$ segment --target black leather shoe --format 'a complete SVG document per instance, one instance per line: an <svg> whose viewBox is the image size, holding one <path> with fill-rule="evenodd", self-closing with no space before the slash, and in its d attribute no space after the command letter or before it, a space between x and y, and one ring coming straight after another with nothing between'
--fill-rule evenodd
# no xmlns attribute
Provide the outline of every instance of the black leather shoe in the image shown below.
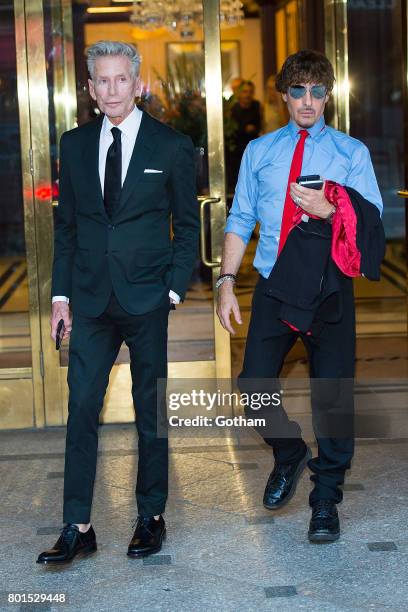
<svg viewBox="0 0 408 612"><path fill-rule="evenodd" d="M79 555L83 556L97 551L96 535L91 525L86 533L81 533L76 525L72 524L67 524L62 530L59 538L53 548L41 553L37 559L37 563L46 564L61 564L70 562L75 556Z"/></svg>
<svg viewBox="0 0 408 612"><path fill-rule="evenodd" d="M266 486L263 499L263 503L264 507L270 510L279 509L289 502L296 490L297 483L308 462L312 458L312 453L310 447L306 446L305 454L301 460L293 464L282 464L276 463L274 468L269 477Z"/></svg>
<svg viewBox="0 0 408 612"><path fill-rule="evenodd" d="M340 535L340 528L338 514L336 504L330 500L320 500L312 506L312 515L309 528L308 537L310 542L318 543L325 542L332 542L338 540Z"/></svg>
<svg viewBox="0 0 408 612"><path fill-rule="evenodd" d="M154 517L143 517L139 516L137 520L135 532L129 545L127 555L131 557L143 557L160 551L162 546L162 542L165 538L166 533L165 522L162 516L160 515L159 519L155 521Z"/></svg>

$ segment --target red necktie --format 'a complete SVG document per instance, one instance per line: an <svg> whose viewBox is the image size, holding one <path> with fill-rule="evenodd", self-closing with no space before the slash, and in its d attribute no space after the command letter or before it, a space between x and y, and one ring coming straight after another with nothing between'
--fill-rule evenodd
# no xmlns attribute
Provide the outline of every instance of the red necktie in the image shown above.
<svg viewBox="0 0 408 612"><path fill-rule="evenodd" d="M286 241L288 235L292 227L294 214L297 212L297 208L290 195L290 183L295 182L297 177L301 174L302 165L305 142L306 139L309 135L308 131L302 129L297 133L300 134L300 138L296 146L293 156L290 170L286 195L282 219L279 244L278 249L278 257Z"/></svg>

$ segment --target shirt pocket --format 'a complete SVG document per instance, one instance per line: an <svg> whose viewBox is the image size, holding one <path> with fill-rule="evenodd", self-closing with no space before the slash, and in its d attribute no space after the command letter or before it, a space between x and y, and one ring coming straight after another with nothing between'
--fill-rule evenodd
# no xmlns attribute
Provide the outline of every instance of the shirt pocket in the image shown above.
<svg viewBox="0 0 408 612"><path fill-rule="evenodd" d="M289 171L289 166L287 160L282 159L281 162L278 158L260 168L257 173L258 185L258 191L261 198L267 200L274 199L276 193L279 193L282 189L286 190Z"/></svg>
<svg viewBox="0 0 408 612"><path fill-rule="evenodd" d="M168 174L164 172L146 173L145 172L142 174L141 181L143 182L160 184L165 182L168 178Z"/></svg>

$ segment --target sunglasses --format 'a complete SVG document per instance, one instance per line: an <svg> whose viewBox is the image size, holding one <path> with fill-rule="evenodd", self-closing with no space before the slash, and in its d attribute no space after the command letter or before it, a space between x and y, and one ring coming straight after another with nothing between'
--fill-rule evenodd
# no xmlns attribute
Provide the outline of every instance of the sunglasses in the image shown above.
<svg viewBox="0 0 408 612"><path fill-rule="evenodd" d="M305 96L306 92L309 91L312 97L316 99L322 99L326 96L327 92L327 88L323 85L315 85L311 87L308 87L300 85L296 85L289 87L288 91L290 96L295 99L300 99Z"/></svg>

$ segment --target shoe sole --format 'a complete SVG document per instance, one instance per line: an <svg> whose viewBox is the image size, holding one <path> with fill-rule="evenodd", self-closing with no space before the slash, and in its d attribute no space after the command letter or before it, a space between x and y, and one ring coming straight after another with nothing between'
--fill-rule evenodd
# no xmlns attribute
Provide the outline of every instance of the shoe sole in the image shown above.
<svg viewBox="0 0 408 612"><path fill-rule="evenodd" d="M97 551L97 545L87 547L83 549L76 554L71 559L58 561L59 560L37 560L36 563L43 565L67 565L71 563L74 559L83 558L90 556Z"/></svg>
<svg viewBox="0 0 408 612"><path fill-rule="evenodd" d="M312 452L309 446L307 450L304 457L299 464L294 477L294 482L291 490L286 498L282 501L276 504L272 505L263 504L265 508L272 511L277 510L283 507L291 500L295 493L299 479L307 465L307 463L312 457Z"/></svg>
<svg viewBox="0 0 408 612"><path fill-rule="evenodd" d="M150 550L145 552L135 553L127 552L127 556L131 558L141 558L146 557L150 555L155 554L161 550L163 541L166 539L166 529L163 533L160 543L156 548Z"/></svg>
<svg viewBox="0 0 408 612"><path fill-rule="evenodd" d="M308 538L311 543L328 543L333 542L338 540L340 536L340 532L339 532L332 534L323 531L319 532L320 531L317 532L312 534L308 533Z"/></svg>

